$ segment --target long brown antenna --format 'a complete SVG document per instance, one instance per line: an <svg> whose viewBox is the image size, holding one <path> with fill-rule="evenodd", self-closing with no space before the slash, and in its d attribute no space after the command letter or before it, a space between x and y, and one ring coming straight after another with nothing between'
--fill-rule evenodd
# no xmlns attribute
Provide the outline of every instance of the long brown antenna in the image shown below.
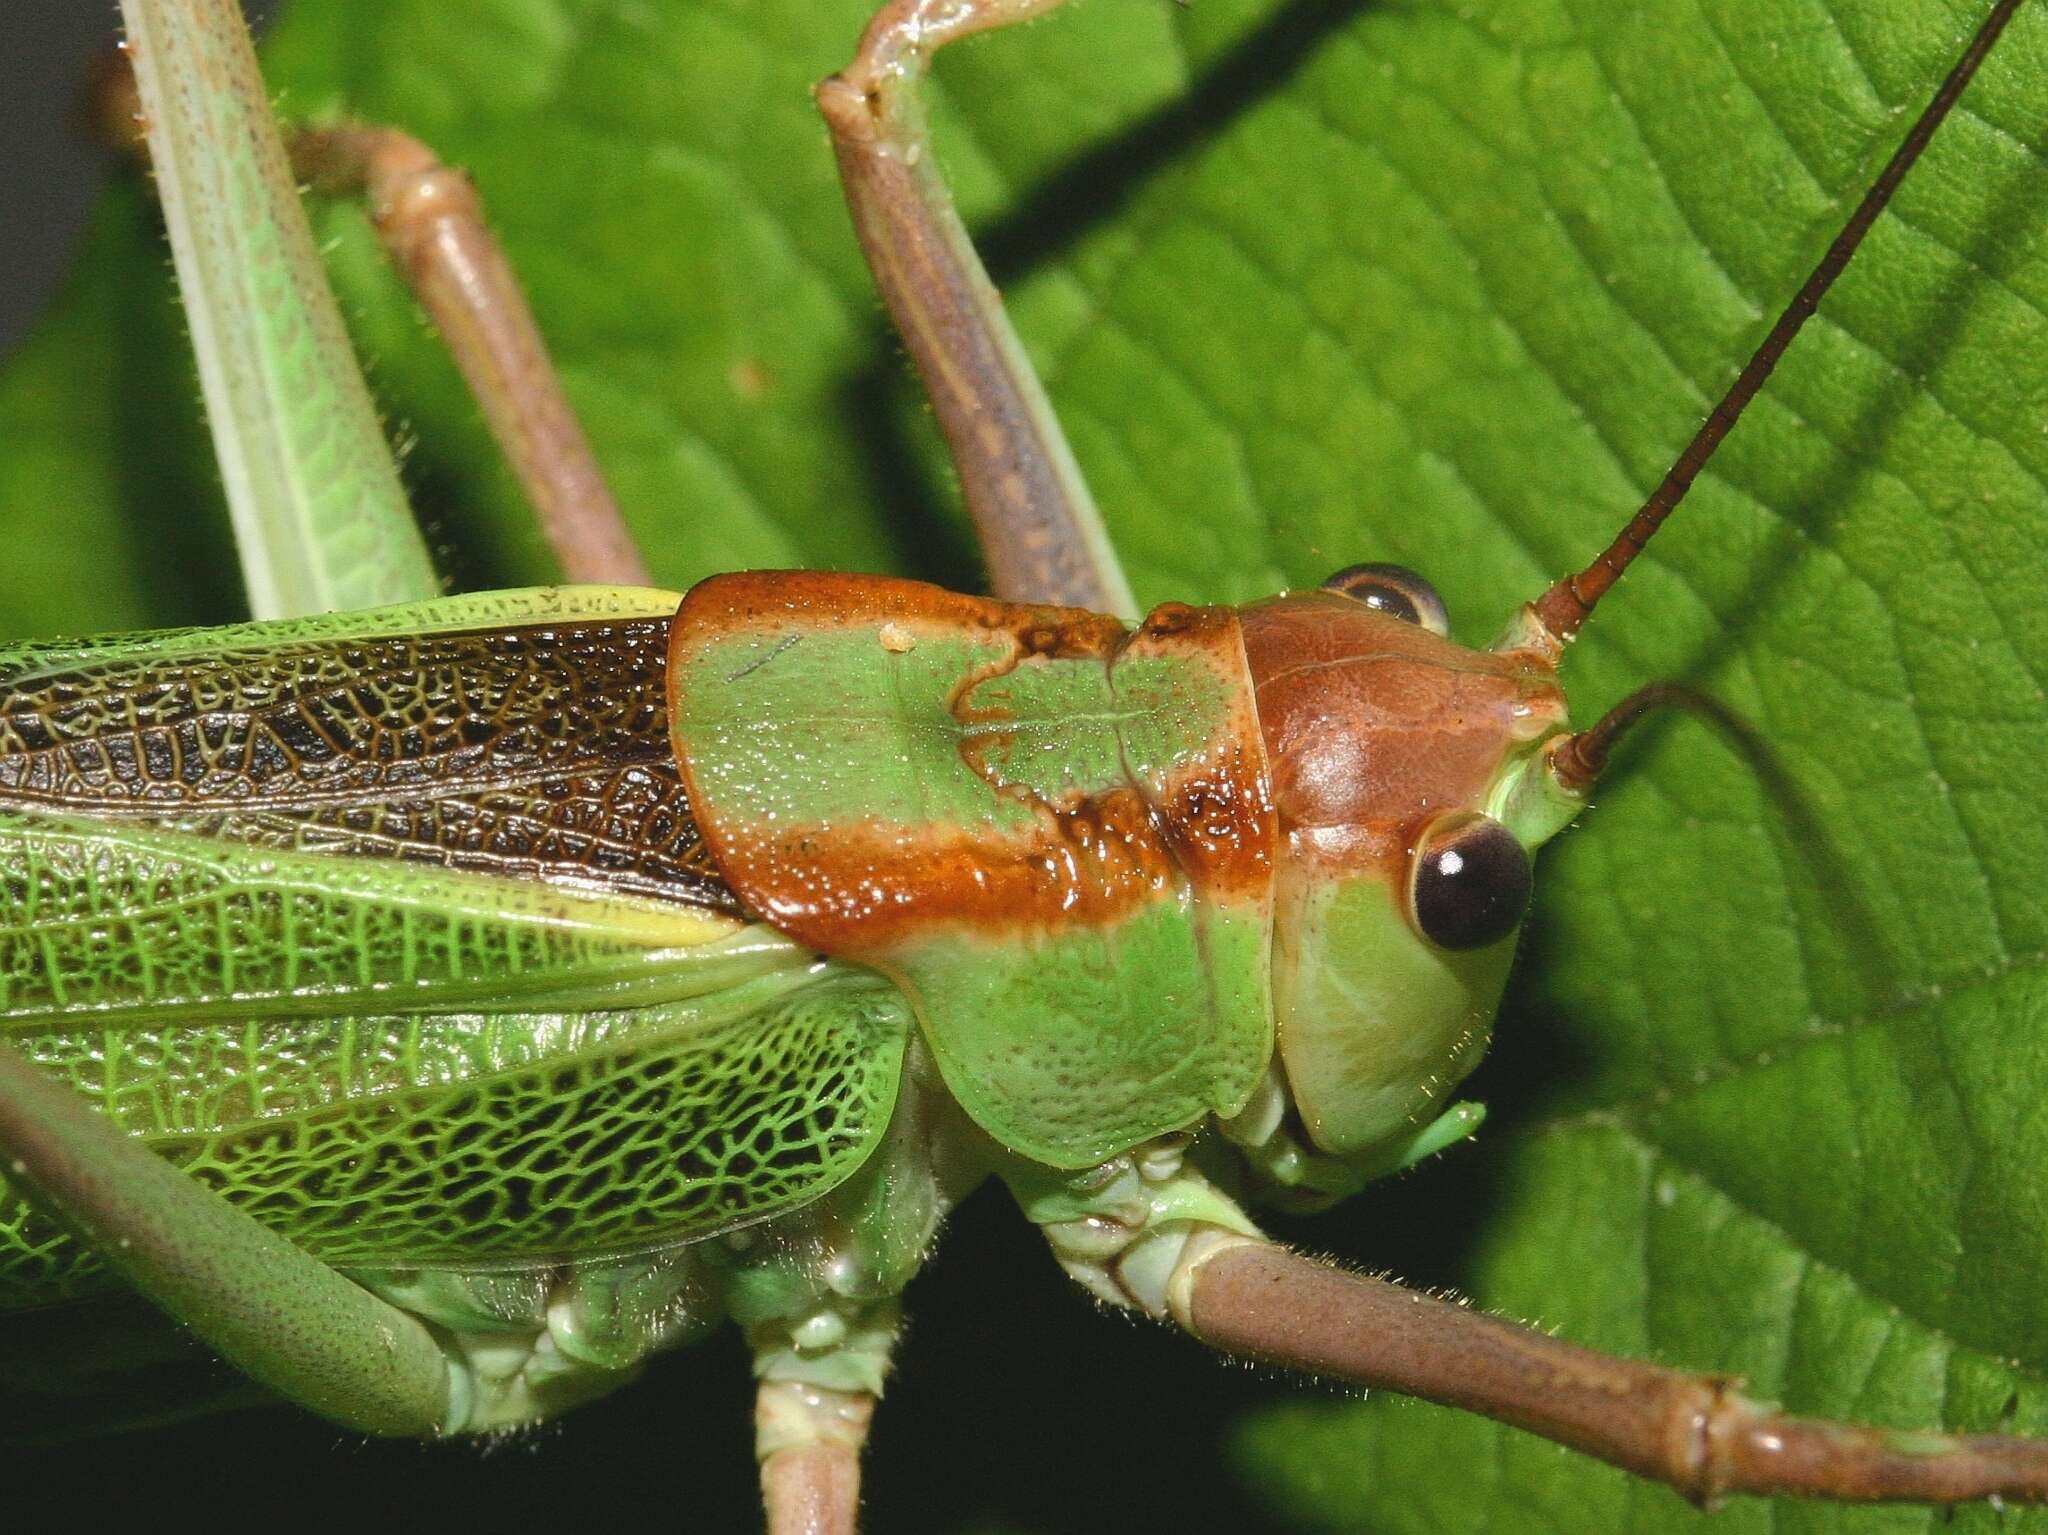
<svg viewBox="0 0 2048 1535"><path fill-rule="evenodd" d="M1691 487L1696 476L1731 429L1852 255L1996 42L2021 0L1998 0L1977 33L1812 272L1743 369L1657 487L1611 545L1586 569L1551 586L1534 605L1535 618L1560 642L1569 640Z"/></svg>

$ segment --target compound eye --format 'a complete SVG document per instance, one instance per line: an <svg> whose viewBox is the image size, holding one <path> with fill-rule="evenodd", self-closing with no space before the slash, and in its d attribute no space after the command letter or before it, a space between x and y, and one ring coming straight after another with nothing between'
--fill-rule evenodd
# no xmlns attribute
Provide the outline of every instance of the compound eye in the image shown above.
<svg viewBox="0 0 2048 1535"><path fill-rule="evenodd" d="M1326 579L1322 588L1357 599L1379 612L1420 626L1441 637L1448 637L1448 615L1441 598L1430 583L1406 567L1383 563L1366 563L1349 566Z"/></svg>
<svg viewBox="0 0 2048 1535"><path fill-rule="evenodd" d="M1440 818L1425 830L1415 858L1410 896L1414 923L1425 938L1444 949L1463 950L1489 946L1513 933L1525 913L1534 884L1530 857L1510 832L1496 820L1475 813L1463 812Z"/></svg>

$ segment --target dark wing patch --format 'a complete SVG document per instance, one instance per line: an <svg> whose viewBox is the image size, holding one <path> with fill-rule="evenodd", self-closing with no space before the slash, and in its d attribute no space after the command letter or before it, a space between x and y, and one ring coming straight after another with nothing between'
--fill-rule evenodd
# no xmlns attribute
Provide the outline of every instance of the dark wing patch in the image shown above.
<svg viewBox="0 0 2048 1535"><path fill-rule="evenodd" d="M735 911L739 904L705 848L671 752L665 694L666 620L645 618L511 625L439 633L293 641L162 659L111 646L105 658L74 649L55 667L17 675L0 690L0 806L155 825L251 845L423 861L446 867Z"/></svg>

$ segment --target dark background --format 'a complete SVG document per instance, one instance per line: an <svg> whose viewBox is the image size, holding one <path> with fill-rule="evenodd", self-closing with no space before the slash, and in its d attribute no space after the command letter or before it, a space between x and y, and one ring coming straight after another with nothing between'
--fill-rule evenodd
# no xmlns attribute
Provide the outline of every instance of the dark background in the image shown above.
<svg viewBox="0 0 2048 1535"><path fill-rule="evenodd" d="M94 50L110 46L116 30L113 6L93 0L39 0L25 7L11 7L7 20L8 46L0 52L0 351L11 346L61 274L82 217L100 180L102 156L85 138L79 99Z"/></svg>
<svg viewBox="0 0 2048 1535"><path fill-rule="evenodd" d="M112 47L118 32L117 10L111 0L31 0L26 6L8 6L5 49L0 49L0 354L12 347L61 278L87 210L107 168L109 158L88 136L85 99L95 54ZM248 0L244 8L258 23L277 8L278 0Z"/></svg>

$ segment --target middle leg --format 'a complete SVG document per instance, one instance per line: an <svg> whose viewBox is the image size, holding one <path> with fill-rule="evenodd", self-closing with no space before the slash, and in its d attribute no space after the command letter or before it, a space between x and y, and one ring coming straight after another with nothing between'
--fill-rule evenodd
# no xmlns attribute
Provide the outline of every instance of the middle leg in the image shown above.
<svg viewBox="0 0 2048 1535"><path fill-rule="evenodd" d="M746 1329L759 1382L755 1407L756 1449L769 1535L854 1535L857 1524L861 1454L900 1326L895 1299L854 1299L827 1286L787 1285L787 1273L771 1279L763 1269L736 1282L734 1315Z"/></svg>
<svg viewBox="0 0 2048 1535"><path fill-rule="evenodd" d="M758 1388L756 1402L756 1446L769 1535L852 1535L856 1527L860 1480L859 1457L877 1400L871 1393L813 1386L796 1381L766 1380Z"/></svg>
<svg viewBox="0 0 2048 1535"><path fill-rule="evenodd" d="M443 163L423 142L393 127L346 122L297 132L289 144L294 171L330 196L362 196L386 252L432 318L524 490L567 581L647 586L651 580L563 389L529 306L467 176Z"/></svg>

